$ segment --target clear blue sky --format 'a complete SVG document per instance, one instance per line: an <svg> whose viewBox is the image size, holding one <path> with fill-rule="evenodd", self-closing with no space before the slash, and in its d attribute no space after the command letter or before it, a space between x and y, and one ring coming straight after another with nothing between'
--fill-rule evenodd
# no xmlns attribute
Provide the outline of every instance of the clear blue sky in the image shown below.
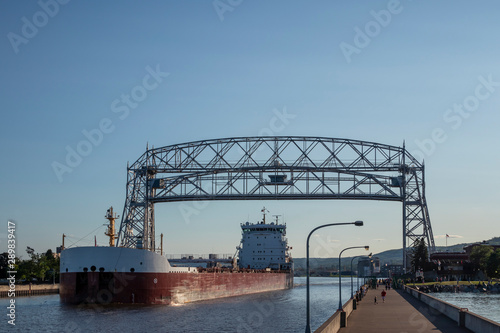
<svg viewBox="0 0 500 333"><path fill-rule="evenodd" d="M405 142L410 151L425 158L428 202L434 235L455 235L448 243L479 241L500 235L499 178L495 176L500 162L498 146L500 139L500 4L494 0L475 3L464 1L231 1L122 1L118 2L43 0L39 1L3 1L0 5L0 108L2 117L0 135L0 221L0 242L5 250L8 219L17 223L18 255L25 255L26 245L40 252L60 246L62 232L72 236L67 246L105 223L104 212L112 204L121 216L125 197L126 165L141 156L148 142L156 147L202 139L265 134L276 112L285 110L296 117L274 131L273 135L304 135L359 139L400 146ZM335 201L273 202L210 202L188 221L181 215L180 204L157 205L157 234L165 233L165 247L168 253L233 253L240 240L239 222L258 221L263 204L274 214L284 214L293 256L303 258L307 232L319 224L364 219L364 228L339 227L318 233L312 244L312 253L318 256L337 256L340 248L369 244L374 253L402 246L401 205L396 203ZM67 173L57 176L53 163L64 164L68 149L77 149L80 141L87 139L83 133L100 127L107 131ZM95 233L99 244L106 244L103 226L77 245L90 244ZM444 245L445 238L436 238L436 245Z"/></svg>

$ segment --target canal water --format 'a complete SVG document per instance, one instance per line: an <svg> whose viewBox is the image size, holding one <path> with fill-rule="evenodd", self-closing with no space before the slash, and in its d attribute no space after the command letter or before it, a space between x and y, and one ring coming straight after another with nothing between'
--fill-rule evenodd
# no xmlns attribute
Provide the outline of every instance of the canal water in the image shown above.
<svg viewBox="0 0 500 333"><path fill-rule="evenodd" d="M260 332L303 332L306 324L306 278L295 278L295 285L293 289L196 302L177 306L111 305L104 306L98 305L70 306L59 303L59 295L54 295L16 298L15 326L8 324L7 309L9 298L0 298L0 307L3 311L0 332L153 332L239 332L243 333ZM312 277L311 282L311 325L313 330L317 328L333 314L338 307L338 278L330 278ZM346 302L350 296L351 288L351 278L342 278L342 303ZM354 289L356 289L356 279L354 279Z"/></svg>
<svg viewBox="0 0 500 333"><path fill-rule="evenodd" d="M500 294L491 294L479 293L465 292L455 293L444 292L440 293L430 293L429 295L459 307L462 308L467 308L469 311L494 321L500 323Z"/></svg>

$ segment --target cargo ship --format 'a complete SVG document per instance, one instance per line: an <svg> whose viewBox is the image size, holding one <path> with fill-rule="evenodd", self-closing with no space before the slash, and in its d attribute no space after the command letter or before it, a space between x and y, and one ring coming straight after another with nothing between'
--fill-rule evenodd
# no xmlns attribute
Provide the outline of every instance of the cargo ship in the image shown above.
<svg viewBox="0 0 500 333"><path fill-rule="evenodd" d="M96 303L181 304L189 302L291 288L293 287L293 264L286 236L286 224L280 224L277 216L275 222L266 223L266 211L264 207L262 220L256 223L241 223L242 238L230 267L178 267L170 262L162 253L141 249L140 245L136 248L114 247L114 217L112 207L108 211L106 217L110 222L106 233L110 238L110 246L79 247L64 249L61 254L60 273L60 300L64 303L78 304L83 303Z"/></svg>

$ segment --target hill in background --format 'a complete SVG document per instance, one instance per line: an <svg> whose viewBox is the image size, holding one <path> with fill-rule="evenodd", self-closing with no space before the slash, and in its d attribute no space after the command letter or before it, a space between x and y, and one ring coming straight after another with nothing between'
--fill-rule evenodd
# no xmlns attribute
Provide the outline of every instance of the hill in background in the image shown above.
<svg viewBox="0 0 500 333"><path fill-rule="evenodd" d="M373 254L374 257L379 257L381 265L390 264L402 264L402 248L400 249L394 249L381 252L382 253ZM310 268L313 269L322 268L329 269L338 268L338 257L333 257L331 258L310 258ZM436 246L436 252L462 252L464 247L473 244L482 243L480 242L474 242L472 243L463 243L450 246ZM305 269L306 265L306 258L294 258L294 265L296 269ZM352 257L346 257L341 260L342 270L350 270L351 261ZM484 242L488 245L500 245L500 237L496 237ZM353 265L356 265L357 259L354 258Z"/></svg>

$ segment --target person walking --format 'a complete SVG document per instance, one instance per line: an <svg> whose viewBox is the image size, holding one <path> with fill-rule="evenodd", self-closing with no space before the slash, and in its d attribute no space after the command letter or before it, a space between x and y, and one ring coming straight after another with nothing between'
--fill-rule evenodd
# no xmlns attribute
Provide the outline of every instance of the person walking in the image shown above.
<svg viewBox="0 0 500 333"><path fill-rule="evenodd" d="M374 298L374 305L378 304L376 295Z"/></svg>
<svg viewBox="0 0 500 333"><path fill-rule="evenodd" d="M382 290L381 295L383 302L384 304L385 302L386 291L384 290Z"/></svg>

